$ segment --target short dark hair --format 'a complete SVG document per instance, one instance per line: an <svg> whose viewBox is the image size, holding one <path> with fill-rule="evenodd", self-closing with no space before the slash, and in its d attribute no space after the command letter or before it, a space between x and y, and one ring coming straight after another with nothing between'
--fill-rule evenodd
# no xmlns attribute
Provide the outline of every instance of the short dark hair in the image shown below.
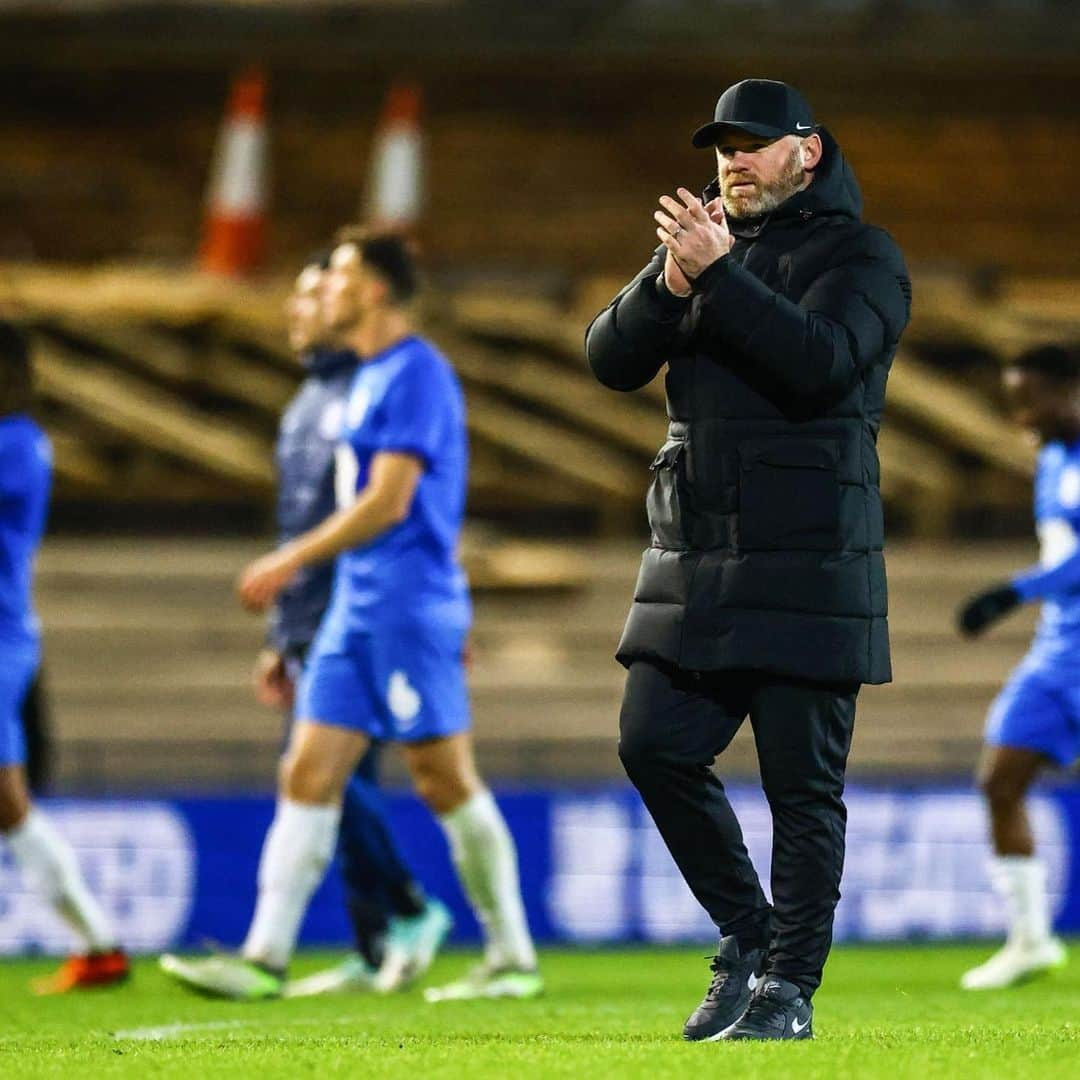
<svg viewBox="0 0 1080 1080"><path fill-rule="evenodd" d="M32 394L32 372L29 342L24 332L13 323L0 320L0 415L21 411L28 407Z"/></svg>
<svg viewBox="0 0 1080 1080"><path fill-rule="evenodd" d="M1073 344L1046 344L1026 350L1005 364L1007 368L1040 374L1047 377L1064 381L1080 378L1080 346Z"/></svg>
<svg viewBox="0 0 1080 1080"><path fill-rule="evenodd" d="M399 304L407 303L418 293L420 285L419 273L412 246L407 239L398 233L373 231L361 226L346 226L336 233L335 241L338 246L351 245L356 247L364 264L374 270L390 287L393 300Z"/></svg>

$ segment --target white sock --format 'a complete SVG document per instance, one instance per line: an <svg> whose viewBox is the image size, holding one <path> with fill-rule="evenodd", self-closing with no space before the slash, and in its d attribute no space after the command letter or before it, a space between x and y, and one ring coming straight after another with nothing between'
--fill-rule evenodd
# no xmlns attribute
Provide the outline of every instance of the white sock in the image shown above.
<svg viewBox="0 0 1080 1080"><path fill-rule="evenodd" d="M993 887L1005 902L1010 927L1008 937L1010 942L1025 947L1039 946L1051 937L1049 905L1046 889L1046 869L1043 863L1034 856L994 856L991 861L990 874Z"/></svg>
<svg viewBox="0 0 1080 1080"><path fill-rule="evenodd" d="M279 797L274 819L265 839L259 864L257 905L242 951L244 957L276 970L285 970L291 958L302 921L311 897L321 881L334 851L341 814L341 804L325 805L303 804Z"/></svg>
<svg viewBox="0 0 1080 1080"><path fill-rule="evenodd" d="M45 896L64 920L83 940L90 952L110 951L116 947L116 940L106 915L85 884L74 851L40 811L32 807L23 822L5 835L17 862L34 884Z"/></svg>
<svg viewBox="0 0 1080 1080"><path fill-rule="evenodd" d="M521 896L516 852L511 835L490 791L484 789L453 811L439 818L448 838L459 879L486 934L485 959L491 966L530 969L536 967L536 954L528 927Z"/></svg>

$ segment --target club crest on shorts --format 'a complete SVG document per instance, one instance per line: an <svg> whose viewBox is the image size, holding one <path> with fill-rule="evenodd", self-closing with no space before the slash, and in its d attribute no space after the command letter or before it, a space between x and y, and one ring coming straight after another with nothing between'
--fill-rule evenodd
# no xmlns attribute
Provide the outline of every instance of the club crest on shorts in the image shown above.
<svg viewBox="0 0 1080 1080"><path fill-rule="evenodd" d="M411 727L419 715L422 705L422 700L418 691L410 684L404 671L398 670L391 674L388 687L387 703L391 713L397 722L399 729Z"/></svg>

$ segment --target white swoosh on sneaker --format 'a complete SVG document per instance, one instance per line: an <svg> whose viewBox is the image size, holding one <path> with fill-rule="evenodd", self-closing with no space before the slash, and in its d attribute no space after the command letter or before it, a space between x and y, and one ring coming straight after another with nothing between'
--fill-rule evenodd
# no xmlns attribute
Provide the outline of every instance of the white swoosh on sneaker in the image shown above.
<svg viewBox="0 0 1080 1080"><path fill-rule="evenodd" d="M810 1021L808 1017L807 1021L800 1024L797 1019L792 1019L792 1028L793 1034L798 1034L807 1027Z"/></svg>

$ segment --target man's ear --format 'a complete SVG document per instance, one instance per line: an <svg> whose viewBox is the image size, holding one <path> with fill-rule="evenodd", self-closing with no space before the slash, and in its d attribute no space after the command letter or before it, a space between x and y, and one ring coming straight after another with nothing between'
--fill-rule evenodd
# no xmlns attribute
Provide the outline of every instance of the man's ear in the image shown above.
<svg viewBox="0 0 1080 1080"><path fill-rule="evenodd" d="M809 171L814 170L821 161L823 154L823 144L819 134L815 133L802 140L801 148L802 167Z"/></svg>

